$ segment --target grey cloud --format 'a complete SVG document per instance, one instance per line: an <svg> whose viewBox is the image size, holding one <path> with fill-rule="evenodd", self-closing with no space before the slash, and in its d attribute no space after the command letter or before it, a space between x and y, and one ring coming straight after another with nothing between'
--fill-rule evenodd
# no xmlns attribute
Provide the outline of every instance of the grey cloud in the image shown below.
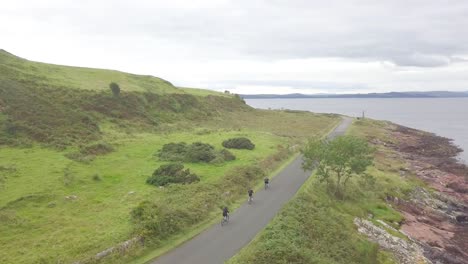
<svg viewBox="0 0 468 264"><path fill-rule="evenodd" d="M444 66L448 65L452 62L454 61L451 57L439 55L417 54L410 54L412 55L396 58L394 58L394 62L399 65L404 66L430 67Z"/></svg>
<svg viewBox="0 0 468 264"><path fill-rule="evenodd" d="M77 4L70 8L33 9L28 12L17 11L25 16L33 15L39 19L70 25L70 28L80 34L142 36L178 43L183 43L194 50L195 55L220 59L243 57L267 60L321 57L338 57L365 60L390 61L400 66L435 67L448 65L459 61L454 57L468 54L468 1L415 0L411 1L403 0L384 1L366 0L343 1L331 0L326 1L286 0L235 0L210 8L206 5L202 8L178 8L162 7L147 1L139 2L111 4L113 8L109 10L106 5L96 9L91 5L81 7Z"/></svg>
<svg viewBox="0 0 468 264"><path fill-rule="evenodd" d="M277 56L290 58L307 57L324 57L328 56L363 59L388 60L402 66L421 66L426 67L443 66L452 63L451 56L468 53L468 26L468 2L412 1L391 1L392 4L382 4L382 1L354 1L348 5L343 2L334 6L335 1L331 1L330 7L304 3L300 10L295 10L286 14L295 16L291 18L285 17L270 24L272 34L253 34L254 44L246 46L246 50L254 54L261 54L265 56ZM365 2L368 6L358 4Z"/></svg>

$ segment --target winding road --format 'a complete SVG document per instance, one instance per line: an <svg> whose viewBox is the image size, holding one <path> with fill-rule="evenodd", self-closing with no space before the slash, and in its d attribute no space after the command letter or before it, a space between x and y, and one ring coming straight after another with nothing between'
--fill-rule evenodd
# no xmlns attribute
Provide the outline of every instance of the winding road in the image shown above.
<svg viewBox="0 0 468 264"><path fill-rule="evenodd" d="M304 171L301 166L303 157L299 156L279 173L272 181L268 190L261 190L254 194L254 202L250 205L245 203L234 212L230 214L230 222L222 228L220 224L214 225L180 246L156 259L148 263L155 264L219 264L224 262L236 254L239 250L250 242L274 217L286 202L290 200L311 174L311 171ZM331 132L328 137L330 139L344 134L349 126L352 122L352 118L344 117L340 125Z"/></svg>

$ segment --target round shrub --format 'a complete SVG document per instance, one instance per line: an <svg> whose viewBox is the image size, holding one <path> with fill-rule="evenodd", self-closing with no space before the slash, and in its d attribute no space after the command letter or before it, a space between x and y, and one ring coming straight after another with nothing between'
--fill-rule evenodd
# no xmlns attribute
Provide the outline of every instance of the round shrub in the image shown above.
<svg viewBox="0 0 468 264"><path fill-rule="evenodd" d="M160 150L158 155L161 160L176 161L184 161L188 150L188 145L184 142L181 142L177 143L171 143L165 144L161 150Z"/></svg>
<svg viewBox="0 0 468 264"><path fill-rule="evenodd" d="M157 186L164 186L170 183L176 183L187 184L200 181L199 177L195 174L191 173L189 169L184 170L184 166L179 163L172 163L168 164L162 165L157 169L156 169L152 175L145 181L149 184Z"/></svg>
<svg viewBox="0 0 468 264"><path fill-rule="evenodd" d="M212 160L209 162L215 164L220 164L227 161L231 161L236 159L236 158L231 152L226 149L224 149L216 153L216 157Z"/></svg>
<svg viewBox="0 0 468 264"><path fill-rule="evenodd" d="M243 137L239 137L237 138L232 138L225 141L221 144L226 148L241 149L245 149L252 150L256 147L255 146L250 140L250 139Z"/></svg>
<svg viewBox="0 0 468 264"><path fill-rule="evenodd" d="M120 90L121 90L118 84L114 82L111 82L109 85L109 87L111 90L114 96L119 96L120 94Z"/></svg>
<svg viewBox="0 0 468 264"><path fill-rule="evenodd" d="M188 162L209 162L215 158L216 158L216 154L212 145L204 143L199 142L195 142L189 146L186 156Z"/></svg>
<svg viewBox="0 0 468 264"><path fill-rule="evenodd" d="M224 149L220 151L220 153L225 161L229 161L234 160L236 159L235 155L230 152L229 150L225 149Z"/></svg>
<svg viewBox="0 0 468 264"><path fill-rule="evenodd" d="M227 161L235 160L236 157L230 152L226 149L219 151L215 150L214 146L206 143L198 142L193 143L189 145L184 142L178 143L171 143L165 144L158 154L159 158L163 160L178 162L196 162L217 163L221 163Z"/></svg>

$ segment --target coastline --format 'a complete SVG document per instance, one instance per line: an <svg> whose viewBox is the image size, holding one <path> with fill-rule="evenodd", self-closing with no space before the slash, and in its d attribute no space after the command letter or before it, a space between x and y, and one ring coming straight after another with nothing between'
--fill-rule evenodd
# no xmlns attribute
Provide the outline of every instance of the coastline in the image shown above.
<svg viewBox="0 0 468 264"><path fill-rule="evenodd" d="M424 183L423 185L412 190L405 199L395 197L387 195L386 199L389 204L400 212L404 218L400 224L400 231L421 247L424 255L430 261L436 263L468 263L468 212L468 166L456 157L462 150L453 144L453 140L427 132L406 127L388 122L383 122L387 136L367 135L370 142L379 148L379 154L383 155L386 160L392 161L396 160L403 161L404 167L398 168L398 172L403 180L415 176Z"/></svg>

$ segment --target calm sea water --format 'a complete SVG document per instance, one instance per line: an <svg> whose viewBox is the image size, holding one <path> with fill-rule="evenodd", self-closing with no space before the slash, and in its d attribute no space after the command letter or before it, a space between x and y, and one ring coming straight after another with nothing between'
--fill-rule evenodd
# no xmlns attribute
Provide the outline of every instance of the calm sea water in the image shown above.
<svg viewBox="0 0 468 264"><path fill-rule="evenodd" d="M277 109L306 110L321 113L336 113L351 116L361 116L364 110L366 116L374 119L387 120L406 126L435 133L442 136L454 139L454 143L466 151L459 156L463 161L468 162L468 98L413 98L409 99L403 98L381 99L356 99L247 99L246 102L253 107L265 109Z"/></svg>

